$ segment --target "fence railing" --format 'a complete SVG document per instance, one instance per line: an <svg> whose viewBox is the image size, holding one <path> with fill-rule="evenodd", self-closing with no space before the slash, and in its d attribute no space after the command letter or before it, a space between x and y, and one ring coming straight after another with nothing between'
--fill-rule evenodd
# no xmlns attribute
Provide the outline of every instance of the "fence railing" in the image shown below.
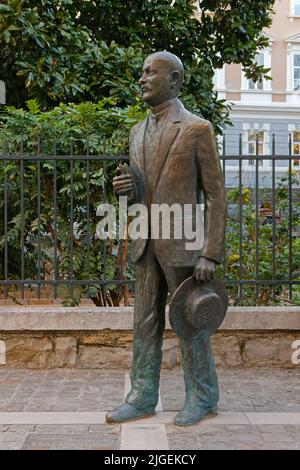
<svg viewBox="0 0 300 470"><path fill-rule="evenodd" d="M129 262L130 244L127 240L100 240L97 236L96 228L98 221L96 210L101 203L114 201L111 181L117 164L127 160L127 156L91 155L87 144L85 154L75 154L71 143L69 155L50 154L45 155L39 142L35 152L29 154L23 150L23 146L17 151L10 151L7 144L0 156L0 209L2 213L0 220L0 286L2 299L12 299L17 302L29 297L61 299L67 304L74 305L82 298L91 298L96 305L117 305L121 302L128 304L134 293L134 266ZM275 155L275 138L273 137L271 155L259 155L258 139L256 145L256 154L244 155L240 138L238 155L226 155L226 144L224 140L221 158L228 200L228 218L225 261L219 273L226 281L233 303L259 304L299 302L300 296L300 201L298 195L299 177L294 163L299 157L292 155L290 139L288 155ZM270 162L267 166L260 162Z"/></svg>

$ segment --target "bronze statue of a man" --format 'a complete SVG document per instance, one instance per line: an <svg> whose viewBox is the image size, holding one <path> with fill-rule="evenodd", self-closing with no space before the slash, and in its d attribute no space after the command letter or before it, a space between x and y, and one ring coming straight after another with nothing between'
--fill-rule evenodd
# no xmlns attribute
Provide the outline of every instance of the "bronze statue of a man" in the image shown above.
<svg viewBox="0 0 300 470"><path fill-rule="evenodd" d="M158 399L163 335L165 324L165 310L168 292L172 295L185 280L194 274L198 283L209 282L214 277L216 265L221 263L223 257L226 208L223 178L213 129L211 123L186 110L178 97L184 74L183 65L179 58L170 52L163 51L149 55L145 60L140 81L143 100L152 108L147 118L133 127L130 136L130 168L127 173L115 177L113 183L116 194L127 195L132 201L142 203L149 207L153 204L175 204L196 206L199 201L199 194L203 192L205 205L204 226L204 241L201 249L186 249L186 239L137 239L132 242L132 257L136 265L136 288L135 292L133 361L131 375L131 389L123 404L107 414L106 422L122 422L154 414ZM181 336L180 341L185 384L185 403L183 409L177 414L175 424L188 425L198 422L205 416L216 411L219 397L217 376L211 352L209 335L201 333L193 337Z"/></svg>

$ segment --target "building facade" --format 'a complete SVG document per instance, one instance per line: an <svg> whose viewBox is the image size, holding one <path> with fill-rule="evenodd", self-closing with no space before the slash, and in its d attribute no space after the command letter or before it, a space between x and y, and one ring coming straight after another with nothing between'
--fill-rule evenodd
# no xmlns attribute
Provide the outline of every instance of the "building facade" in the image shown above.
<svg viewBox="0 0 300 470"><path fill-rule="evenodd" d="M234 127L228 127L225 131L225 147L224 154L229 155L237 155L242 152L244 156L242 165L244 184L250 186L256 171L256 164L255 159L250 159L251 155L287 155L291 154L295 157L292 161L292 169L300 169L300 0L275 0L272 26L264 32L268 39L269 43L267 48L259 53L256 58L258 64L270 68L269 76L272 80L264 80L255 83L245 77L241 65L227 65L222 69L217 70L215 78L219 98L224 98L232 104L231 117ZM260 186L270 186L272 159L260 159L259 164ZM238 161L227 161L227 180L232 186L237 176ZM287 160L278 160L276 164L276 176L282 176L286 171L289 164Z"/></svg>

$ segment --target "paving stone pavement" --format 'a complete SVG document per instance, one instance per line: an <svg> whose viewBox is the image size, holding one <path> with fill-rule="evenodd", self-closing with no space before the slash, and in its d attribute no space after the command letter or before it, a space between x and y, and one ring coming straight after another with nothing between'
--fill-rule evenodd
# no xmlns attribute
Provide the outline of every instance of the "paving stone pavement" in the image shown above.
<svg viewBox="0 0 300 470"><path fill-rule="evenodd" d="M241 449L300 449L300 365L298 369L289 370L271 369L219 369L220 393L219 411L220 415L216 418L208 419L191 427L178 427L172 424L173 414L182 407L184 391L182 372L180 368L162 371L160 392L163 411L157 413L156 417L141 421L131 426L109 425L104 423L104 412L123 402L125 378L124 371L58 369L43 371L0 369L0 424L0 449L103 449L107 450L134 449L144 445L142 435L147 443L147 436L153 436L157 429L161 436L165 433L165 446L172 450ZM71 417L70 422L64 423L62 418L54 424L47 424L40 417L42 411L49 417L66 415ZM35 424L16 424L12 424L15 418L28 415ZM90 423L88 417L93 413L95 418ZM7 416L12 416L11 421L7 420Z"/></svg>

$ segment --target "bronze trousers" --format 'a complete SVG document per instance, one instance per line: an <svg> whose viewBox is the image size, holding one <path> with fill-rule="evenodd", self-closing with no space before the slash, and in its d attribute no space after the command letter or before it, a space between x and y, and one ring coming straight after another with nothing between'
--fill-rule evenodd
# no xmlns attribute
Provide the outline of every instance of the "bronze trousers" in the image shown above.
<svg viewBox="0 0 300 470"><path fill-rule="evenodd" d="M133 358L131 374L131 390L124 401L138 408L155 408L158 402L159 380L162 357L162 344L165 325L165 310L168 292L172 295L178 286L188 277L192 275L193 267L185 267L163 266L155 254L153 243L150 239L141 258L136 264L136 282L134 312L134 327ZM211 353L210 338L205 331L190 338L180 338L182 364L184 373L185 389L185 399L186 403L192 402L195 406L215 406L219 399L218 382L213 358Z"/></svg>

